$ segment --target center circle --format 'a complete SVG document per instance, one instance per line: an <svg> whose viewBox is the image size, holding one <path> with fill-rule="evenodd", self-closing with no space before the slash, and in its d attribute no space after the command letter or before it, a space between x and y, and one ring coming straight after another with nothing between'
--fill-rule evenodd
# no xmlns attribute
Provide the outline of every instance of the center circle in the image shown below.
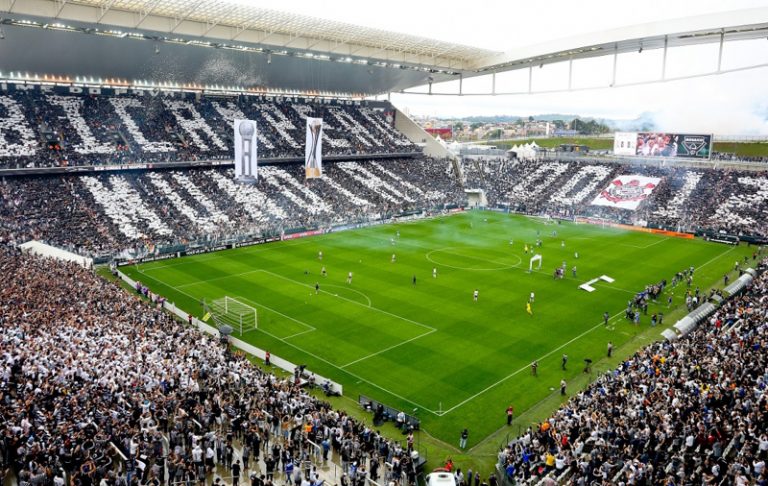
<svg viewBox="0 0 768 486"><path fill-rule="evenodd" d="M517 259L517 263L507 263L481 257L461 254L461 250L471 250L476 252L479 249L467 247L446 247L430 251L426 255L426 259L434 264L453 269L471 271L495 271L509 269L517 267L523 261L518 255L509 255ZM474 266L469 266L460 264L461 260L474 262L478 263ZM451 263L446 263L447 259ZM439 257L442 253L443 257ZM449 254L451 256L446 258Z"/></svg>

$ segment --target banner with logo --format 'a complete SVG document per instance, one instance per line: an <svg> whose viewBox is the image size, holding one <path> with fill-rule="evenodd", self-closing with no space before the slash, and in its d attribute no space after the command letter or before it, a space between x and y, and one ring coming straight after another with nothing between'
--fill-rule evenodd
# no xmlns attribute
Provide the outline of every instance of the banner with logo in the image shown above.
<svg viewBox="0 0 768 486"><path fill-rule="evenodd" d="M235 178L240 181L247 182L255 182L257 175L257 127L256 122L252 120L236 119L234 122L234 154Z"/></svg>
<svg viewBox="0 0 768 486"><path fill-rule="evenodd" d="M313 118L307 117L306 130L305 168L305 172L306 178L316 178L322 176L322 133L323 121L319 118Z"/></svg>
<svg viewBox="0 0 768 486"><path fill-rule="evenodd" d="M638 175L622 175L613 179L607 188L606 188L592 201L592 205L604 206L632 210L636 210L640 203L649 197L658 184L660 180L659 178L650 177Z"/></svg>

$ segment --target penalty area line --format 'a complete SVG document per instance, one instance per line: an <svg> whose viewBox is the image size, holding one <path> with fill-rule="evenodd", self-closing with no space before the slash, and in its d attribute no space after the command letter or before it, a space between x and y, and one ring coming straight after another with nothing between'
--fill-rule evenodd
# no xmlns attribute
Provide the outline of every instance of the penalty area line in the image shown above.
<svg viewBox="0 0 768 486"><path fill-rule="evenodd" d="M438 416L437 412L411 400L393 392L375 383L347 370L341 368L336 364L331 362L292 343L287 341L283 338L278 337L260 328L256 328L256 331L261 332L283 343L287 346L291 347L328 365L356 379L382 391L392 396L432 414ZM164 283L150 276L148 277L177 291L196 301L201 300L196 297L182 290L170 285ZM243 299L253 304L258 304L243 297Z"/></svg>
<svg viewBox="0 0 768 486"><path fill-rule="evenodd" d="M429 330L435 332L437 329L433 327L387 311L379 308L367 305L357 301L334 293L333 297L346 301L351 303L389 316ZM299 282L290 278L263 269L258 271L298 284L305 287L314 288L313 286ZM331 293L321 289L321 292L331 295Z"/></svg>

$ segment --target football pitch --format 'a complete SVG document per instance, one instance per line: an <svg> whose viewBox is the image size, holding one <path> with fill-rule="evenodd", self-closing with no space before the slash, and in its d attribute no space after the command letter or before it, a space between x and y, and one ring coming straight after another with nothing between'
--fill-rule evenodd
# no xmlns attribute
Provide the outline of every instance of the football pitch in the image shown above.
<svg viewBox="0 0 768 486"><path fill-rule="evenodd" d="M430 434L454 445L464 427L470 430L470 448L505 424L505 408L512 403L518 415L553 393L559 393L560 379L569 380L583 373L585 358L598 363L605 355L609 340L617 348L650 327L651 313L669 314L684 303L686 284L670 287L636 325L624 318L624 309L637 292L692 266L696 269L691 289L722 285L722 277L738 261L751 254L753 249L582 224L546 222L540 219L492 212L467 212L430 220L392 224L144 264L137 267L123 267L123 271L191 313L202 317L201 302L229 296L258 309L258 328L236 337L343 384L345 394L355 401L360 393L417 416ZM529 250L541 238L542 269L529 272ZM578 287L601 276L608 276L613 282L599 280L591 284L595 291L588 292ZM554 269L566 263L564 279L553 278ZM673 323L670 317L654 330L654 336ZM530 363L538 359L538 377L531 374ZM526 307L531 291L536 295L529 314ZM565 371L561 367L563 354L569 355ZM603 322L604 311L611 316L607 327Z"/></svg>

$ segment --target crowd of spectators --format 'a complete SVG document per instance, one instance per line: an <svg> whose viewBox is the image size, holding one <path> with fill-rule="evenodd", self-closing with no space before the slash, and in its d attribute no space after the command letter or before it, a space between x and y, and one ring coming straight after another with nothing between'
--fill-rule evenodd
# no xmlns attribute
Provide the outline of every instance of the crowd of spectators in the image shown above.
<svg viewBox="0 0 768 486"><path fill-rule="evenodd" d="M458 182L449 162L418 158L325 163L323 178L305 180L301 163L261 166L257 184L245 187L234 182L231 168L195 168L164 171L119 172L96 175L62 175L6 177L0 183L0 240L18 244L36 238L87 256L114 255L127 251L134 255L171 245L203 243L255 235L272 236L298 228L321 228L378 219L387 215L465 203L464 189L484 188L489 207L504 207L522 213L567 217L586 216L630 224L649 225L675 230L720 232L739 236L768 237L768 230L763 223L768 206L766 174L714 168L657 167L580 161L553 161L543 162L492 160L464 162L464 181ZM590 204L615 176L624 174L642 175L660 178L656 189L634 210Z"/></svg>
<svg viewBox="0 0 768 486"><path fill-rule="evenodd" d="M605 484L650 485L729 485L768 484L768 472L764 466L768 457L768 355L766 348L768 333L768 258L760 262L755 260L759 275L745 292L727 301L696 330L684 338L652 344L624 361L614 370L605 374L585 390L574 396L547 420L527 430L500 452L498 465L512 481L536 483L548 475L574 485Z"/></svg>
<svg viewBox="0 0 768 486"><path fill-rule="evenodd" d="M508 207L512 210L532 214L545 214L565 217L586 216L600 218L627 224L653 225L676 230L695 232L701 230L767 238L768 230L760 221L764 221L768 205L765 191L768 184L768 173L764 171L748 171L714 167L693 169L679 166L653 166L641 164L617 164L590 160L534 161L491 159L465 161L463 165L464 183L467 188L481 188L485 190L489 206ZM659 183L648 198L634 210L590 204L613 178L621 175L638 175L660 178Z"/></svg>
<svg viewBox="0 0 768 486"><path fill-rule="evenodd" d="M458 204L464 200L460 188L446 172L448 164L419 159L388 159L379 161L326 163L323 178L304 180L302 164L288 164L261 167L258 183L250 187L234 183L232 169L218 168L116 173L97 175L55 175L4 178L0 183L0 240L17 244L33 239L41 240L80 254L113 255L127 249L136 252L151 247L221 239L238 235L278 235L283 231L301 227L323 228L334 224L359 222L405 211L437 207L449 203Z"/></svg>
<svg viewBox="0 0 768 486"><path fill-rule="evenodd" d="M331 104L291 99L274 98L269 100L249 96L215 97L144 92L140 94L96 95L54 93L31 89L0 93L0 120L5 126L0 145L0 168L47 167L126 164L233 159L233 122L237 117L256 120L258 129L258 154L260 158L304 157L306 117L315 117L324 119L323 154L335 155L420 152L419 148L394 128L387 116L393 109L371 108L365 104L348 104L340 100Z"/></svg>
<svg viewBox="0 0 768 486"><path fill-rule="evenodd" d="M218 340L180 322L81 266L21 254L14 248L2 244L0 248L0 270L5 280L0 292L0 471L13 473L19 484L64 486L66 478L73 485L127 486L141 484L212 484L215 474L250 476L251 485L295 484L317 486L323 484L308 459L326 460L331 452L339 456L343 470L341 484L357 486L367 477L411 485L415 474L409 450L310 394L292 379L278 378L267 369L263 371Z"/></svg>

